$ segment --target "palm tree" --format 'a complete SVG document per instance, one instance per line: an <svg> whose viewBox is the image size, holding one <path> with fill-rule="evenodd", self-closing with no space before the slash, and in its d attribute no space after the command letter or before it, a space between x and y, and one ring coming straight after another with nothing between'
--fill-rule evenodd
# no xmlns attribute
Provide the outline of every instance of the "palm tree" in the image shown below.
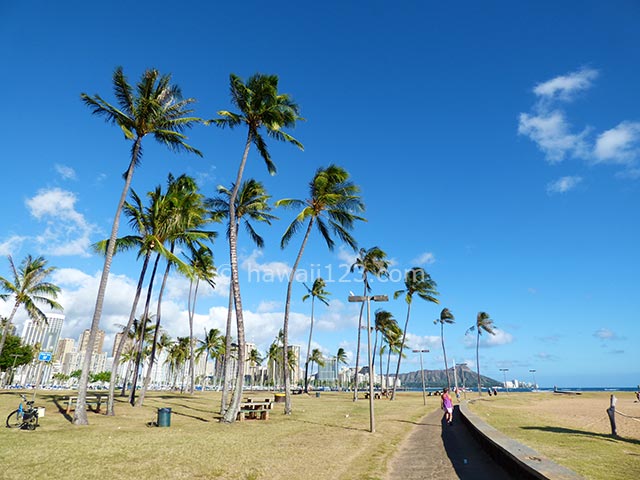
<svg viewBox="0 0 640 480"><path fill-rule="evenodd" d="M382 386L382 380L383 364L382 366L383 349L382 342L388 338L394 328L398 328L396 321L391 313L382 309L378 309L375 313L374 327L376 332L373 353L378 352L378 336L379 332L381 336L381 347L379 351L379 360L381 380L381 389L386 389L386 386Z"/></svg>
<svg viewBox="0 0 640 480"><path fill-rule="evenodd" d="M342 364L347 364L347 354L344 348L340 347L339 347L336 354L336 369L339 370L339 365ZM338 376L338 372L336 372L337 378ZM340 387L342 386L341 384Z"/></svg>
<svg viewBox="0 0 640 480"><path fill-rule="evenodd" d="M450 324L455 323L455 318L448 308L445 308L441 311L439 319L434 320L434 324L440 323L441 327L441 340L443 352L445 368L445 371L447 379L447 386L450 390L451 384L448 367L445 346L443 331L444 325L446 323Z"/></svg>
<svg viewBox="0 0 640 480"><path fill-rule="evenodd" d="M395 299L404 294L407 305L407 314L400 347L396 372L391 399L394 400L396 393L397 379L399 375L400 368L403 350L405 345L406 336L410 315L412 299L414 294L417 294L419 298L428 301L439 304L439 300L435 297L440 294L436 290L437 284L423 268L419 267L414 267L405 274L405 289L396 291L394 294Z"/></svg>
<svg viewBox="0 0 640 480"><path fill-rule="evenodd" d="M276 169L267 148L266 142L262 134L262 129L269 136L277 140L293 144L302 149L302 144L282 129L293 128L300 118L298 105L292 101L288 94L278 93L278 76L255 74L249 78L245 84L240 77L230 74L230 90L232 103L239 109L239 113L222 110L217 113L222 117L211 121L221 128L233 128L242 125L247 127L247 136L243 153L229 200L229 224L233 226L237 224L236 201L251 145L255 145L271 174L275 174ZM237 247L237 232L235 228L229 228L229 242L232 292L235 306L239 352L237 380L230 407L224 413L223 422L232 423L236 419L242 394L245 356L245 342L244 323L238 272Z"/></svg>
<svg viewBox="0 0 640 480"><path fill-rule="evenodd" d="M258 248L263 248L264 240L255 230L250 220L266 223L270 226L272 220L278 218L270 213L272 209L269 203L271 197L266 191L262 183L252 179L243 182L237 193L235 204L236 220L236 235L242 220L249 235ZM230 190L222 186L218 187L219 196L207 200L206 205L210 209L212 220L219 221L229 216L230 200L235 184ZM231 381L231 363L227 353L224 354L224 379L221 398L221 410L222 414L227 410L228 400L228 386ZM233 309L233 283L230 283L227 319L225 337L225 352L231 352L231 345L232 337L231 333ZM230 236L230 222L227 226L227 238Z"/></svg>
<svg viewBox="0 0 640 480"><path fill-rule="evenodd" d="M400 349L402 342L403 334L402 330L397 323L390 329L386 338L385 339L387 343L387 358L386 381L387 391L389 388L389 375L391 360L391 354L398 355L404 358L406 358L405 354L400 355Z"/></svg>
<svg viewBox="0 0 640 480"><path fill-rule="evenodd" d="M198 340L199 346L196 351L198 359L204 353L205 355L205 375L206 373L206 366L209 359L210 358L216 362L222 353L223 345L224 340L219 329L213 328L208 331L205 330L205 335L203 340ZM215 364L214 362L214 382L215 380Z"/></svg>
<svg viewBox="0 0 640 480"><path fill-rule="evenodd" d="M189 107L195 100L190 98L183 99L178 85L172 85L170 75L160 75L155 68L144 72L135 91L128 82L121 67L117 67L113 75L113 83L117 106L110 104L98 95L90 96L82 92L81 99L91 109L93 114L104 117L107 122L118 125L127 139L133 141L130 160L125 176L125 183L115 213L107 249L88 340L88 351L92 351L99 326L107 283L118 233L120 214L130 187L135 167L142 161L142 141L145 136L152 135L158 141L174 151L189 151L201 156L200 152L186 143L187 138L183 132L201 120L189 115L193 112ZM91 355L86 355L83 364L82 373L79 383L77 406L74 416L74 425L88 425L86 411L86 395L91 364Z"/></svg>
<svg viewBox="0 0 640 480"><path fill-rule="evenodd" d="M309 358L309 360L312 364L315 363L318 367L318 372L317 372L315 385L318 386L319 367L321 367L325 365L325 363L323 355L320 349L313 349Z"/></svg>
<svg viewBox="0 0 640 480"><path fill-rule="evenodd" d="M55 271L55 267L48 267L44 257L33 258L29 255L23 259L17 269L12 258L9 254L8 259L13 277L13 281L0 276L0 289L6 293L0 294L0 299L6 301L14 296L14 302L12 310L8 318L3 323L4 327L0 341L0 354L2 353L7 335L14 317L19 307L23 306L29 318L36 323L47 323L46 314L39 308L39 304L45 305L52 309L63 311L62 307L56 300L57 296L61 289L54 284L44 280Z"/></svg>
<svg viewBox="0 0 640 480"><path fill-rule="evenodd" d="M276 339L269 347L267 354L268 365L271 371L271 378L273 385L274 392L276 389L277 383L277 372L279 369L280 362L282 358L281 347Z"/></svg>
<svg viewBox="0 0 640 480"><path fill-rule="evenodd" d="M371 289L368 275L370 274L378 278L388 276L388 267L389 263L386 259L386 253L376 246L368 250L361 248L357 257L350 269L351 273L356 269L361 270L364 287L363 296L367 296ZM359 367L359 361L361 342L362 318L365 302L362 302L359 315L357 338L357 344L353 400L358 401L358 384L357 379ZM373 372L369 372L371 379L375 378Z"/></svg>
<svg viewBox="0 0 640 480"><path fill-rule="evenodd" d="M483 331L489 333L487 334L495 335L495 326L493 325L493 321L490 317L488 313L482 311L477 314L476 323L470 327L467 331L467 333L474 331L477 331L476 354L477 374L478 388L478 392L481 396L481 381L479 359L479 345L480 337Z"/></svg>
<svg viewBox="0 0 640 480"><path fill-rule="evenodd" d="M286 298L283 329L283 364L287 364L288 346L288 324L293 281L308 239L315 223L322 237L331 251L334 247L335 243L331 236L331 232L355 250L356 242L349 232L353 227L355 221L365 219L355 214L364 211L364 206L359 195L360 189L350 181L348 172L342 168L335 165L318 169L309 185L311 194L307 200L283 199L276 202L276 206L302 209L284 232L281 242L281 248L285 248L297 231L307 222L307 228L294 264L289 275ZM285 414L291 414L291 403L290 380L285 368Z"/></svg>
<svg viewBox="0 0 640 480"><path fill-rule="evenodd" d="M247 359L252 373L251 376L251 386L253 389L255 382L255 367L261 365L263 360L258 350L254 348L250 351Z"/></svg>
<svg viewBox="0 0 640 480"><path fill-rule="evenodd" d="M304 286L308 289L308 294L304 295L301 300L305 301L311 296L311 314L309 336L307 352L307 357L305 362L304 385L304 389L305 393L308 393L308 374L311 351L311 346L314 321L314 305L316 298L322 302L327 306L329 306L327 299L327 297L331 293L325 290L326 284L324 280L319 277L314 282L311 289L305 283Z"/></svg>

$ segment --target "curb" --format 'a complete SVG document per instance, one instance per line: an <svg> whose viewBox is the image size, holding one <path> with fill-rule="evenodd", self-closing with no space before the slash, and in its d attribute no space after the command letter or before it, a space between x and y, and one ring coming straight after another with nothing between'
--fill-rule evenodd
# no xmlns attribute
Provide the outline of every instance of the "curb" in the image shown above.
<svg viewBox="0 0 640 480"><path fill-rule="evenodd" d="M553 480L584 480L584 478L571 470L556 463L532 449L514 440L486 423L468 409L466 401L459 405L459 411L469 430L487 452L508 471L520 479Z"/></svg>

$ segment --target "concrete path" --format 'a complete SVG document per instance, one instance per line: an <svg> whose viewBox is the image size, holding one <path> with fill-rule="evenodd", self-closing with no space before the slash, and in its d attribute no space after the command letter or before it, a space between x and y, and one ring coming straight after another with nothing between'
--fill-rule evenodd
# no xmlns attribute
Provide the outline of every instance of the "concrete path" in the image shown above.
<svg viewBox="0 0 640 480"><path fill-rule="evenodd" d="M393 459L385 480L412 480L456 478L468 480L507 480L513 478L489 457L471 435L460 419L457 407L454 412L454 420L451 426L444 423L442 410L438 410L427 415L417 423L413 431L400 447Z"/></svg>

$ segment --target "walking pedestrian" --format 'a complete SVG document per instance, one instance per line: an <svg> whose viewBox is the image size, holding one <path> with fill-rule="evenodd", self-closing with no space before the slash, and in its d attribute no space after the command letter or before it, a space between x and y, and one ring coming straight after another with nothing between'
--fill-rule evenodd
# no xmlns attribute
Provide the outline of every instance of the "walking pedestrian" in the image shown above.
<svg viewBox="0 0 640 480"><path fill-rule="evenodd" d="M451 398L449 394L449 388L444 388L441 398L442 402L442 408L445 412L445 421L449 424L447 425L452 425L453 403Z"/></svg>

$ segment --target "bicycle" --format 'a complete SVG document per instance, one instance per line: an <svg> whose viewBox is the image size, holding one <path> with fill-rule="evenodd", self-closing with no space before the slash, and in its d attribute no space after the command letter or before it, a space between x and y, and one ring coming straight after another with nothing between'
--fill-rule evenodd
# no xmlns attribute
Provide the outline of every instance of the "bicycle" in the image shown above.
<svg viewBox="0 0 640 480"><path fill-rule="evenodd" d="M24 394L20 394L22 401L19 405L18 409L15 410L9 414L6 420L6 424L7 428L18 428L28 430L35 430L38 425L38 409L34 407L34 401L28 401L26 396ZM25 409L23 402L27 405Z"/></svg>

